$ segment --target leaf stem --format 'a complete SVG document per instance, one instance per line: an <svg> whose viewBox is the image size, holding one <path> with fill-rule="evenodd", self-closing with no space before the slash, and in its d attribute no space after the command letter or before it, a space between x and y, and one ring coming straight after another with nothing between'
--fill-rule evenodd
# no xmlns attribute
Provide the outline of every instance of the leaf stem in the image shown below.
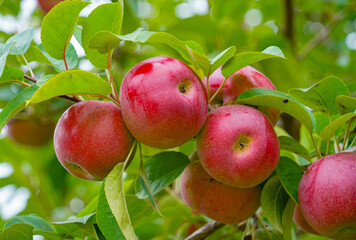
<svg viewBox="0 0 356 240"><path fill-rule="evenodd" d="M108 48L107 62L108 66L109 78L109 82L111 83L113 90L113 95L114 95L116 99L114 100L119 101L118 91L117 90L116 85L113 78L112 69L112 65L111 56L112 51L110 49L110 45Z"/></svg>
<svg viewBox="0 0 356 240"><path fill-rule="evenodd" d="M345 135L344 140L342 147L342 151L346 149L344 148L348 145L347 144L349 137L350 130L351 124L355 118L355 117L351 119L348 124L347 127Z"/></svg>
<svg viewBox="0 0 356 240"><path fill-rule="evenodd" d="M245 240L244 239L248 231L251 218L250 218L246 220L246 224L245 229L241 238L241 240Z"/></svg>
<svg viewBox="0 0 356 240"><path fill-rule="evenodd" d="M211 66L210 64L207 76L207 81L206 79L207 83L206 81L207 87L207 98L209 101L210 97L209 80L211 68Z"/></svg>
<svg viewBox="0 0 356 240"><path fill-rule="evenodd" d="M218 94L224 85L227 80L227 78L225 78L223 82L219 87L218 89L211 98L210 97L209 104L210 104Z"/></svg>
<svg viewBox="0 0 356 240"><path fill-rule="evenodd" d="M23 54L21 52L21 55L26 64L26 66L27 66L32 77L33 78L35 78L35 76L27 60Z"/></svg>
<svg viewBox="0 0 356 240"><path fill-rule="evenodd" d="M9 81L4 81L0 83L0 84L11 83L18 83L23 85L27 87L28 87L32 86L24 82L16 80L7 80Z"/></svg>
<svg viewBox="0 0 356 240"><path fill-rule="evenodd" d="M265 230L266 231L268 235L270 240L273 240L271 236L269 231L268 231L267 227L264 222L262 218L256 213L255 215L258 221Z"/></svg>
<svg viewBox="0 0 356 240"><path fill-rule="evenodd" d="M312 132L309 132L312 142L314 146L319 157L322 158L322 156L315 142L315 140L313 136Z"/></svg>

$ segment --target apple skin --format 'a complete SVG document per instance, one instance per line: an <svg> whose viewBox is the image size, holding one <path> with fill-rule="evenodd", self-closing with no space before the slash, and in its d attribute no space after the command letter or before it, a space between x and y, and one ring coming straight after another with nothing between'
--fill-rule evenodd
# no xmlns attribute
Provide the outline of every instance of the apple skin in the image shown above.
<svg viewBox="0 0 356 240"><path fill-rule="evenodd" d="M267 89L276 90L276 88L272 82L263 74L250 66L246 66L232 74L226 81L224 85L216 97L213 99L212 104L215 105L226 105L233 104L236 100L239 95L245 91L252 88L263 88ZM223 82L225 78L221 72L221 67L213 72L209 78L209 91L211 96L215 93ZM263 106L258 106L257 109L265 114L271 121L274 126L277 122L280 114L279 110ZM207 81L206 76L203 81L206 88L207 86Z"/></svg>
<svg viewBox="0 0 356 240"><path fill-rule="evenodd" d="M38 4L44 13L48 13L55 5L64 0L37 0Z"/></svg>
<svg viewBox="0 0 356 240"><path fill-rule="evenodd" d="M44 121L40 119L36 119L31 117L29 118L13 118L7 122L7 134L9 138L18 143L29 146L35 146L35 147L44 145L49 142L52 138L55 127L55 122L51 121Z"/></svg>
<svg viewBox="0 0 356 240"><path fill-rule="evenodd" d="M321 235L313 229L306 220L302 213L299 205L296 205L294 210L293 217L294 222L298 225L299 228L306 232L317 235Z"/></svg>
<svg viewBox="0 0 356 240"><path fill-rule="evenodd" d="M304 174L300 182L298 192L299 201L302 212L308 223L318 232L322 235L330 238L346 240L356 239L356 153L339 153L332 154L318 160L311 165Z"/></svg>
<svg viewBox="0 0 356 240"><path fill-rule="evenodd" d="M134 139L124 124L120 108L113 103L93 100L91 101L83 101L75 104L66 110L58 121L55 131L54 138L54 145L56 154L58 159L61 163L71 174L84 179L100 181L104 179L116 164L125 160L132 146Z"/></svg>
<svg viewBox="0 0 356 240"><path fill-rule="evenodd" d="M240 105L229 105L217 108L211 111L208 115L205 125L196 137L197 152L202 164L208 173L217 180L223 183L234 187L247 188L255 186L262 182L273 172L277 165L279 160L280 149L277 136L271 123L264 114L251 107Z"/></svg>
<svg viewBox="0 0 356 240"><path fill-rule="evenodd" d="M132 68L125 76L121 86L120 95L120 102L124 120L129 130L136 139L148 146L165 149L178 146L188 141L197 134L205 122L208 110L208 103L206 91L202 83L198 77L189 67L179 60L169 57L154 57L139 63Z"/></svg>
<svg viewBox="0 0 356 240"><path fill-rule="evenodd" d="M237 224L245 220L253 215L260 205L260 188L257 186L250 188L234 188L217 181L208 174L202 166L200 162L198 161L186 167L182 175L181 182L181 193L183 200L190 208L214 220L227 224Z"/></svg>

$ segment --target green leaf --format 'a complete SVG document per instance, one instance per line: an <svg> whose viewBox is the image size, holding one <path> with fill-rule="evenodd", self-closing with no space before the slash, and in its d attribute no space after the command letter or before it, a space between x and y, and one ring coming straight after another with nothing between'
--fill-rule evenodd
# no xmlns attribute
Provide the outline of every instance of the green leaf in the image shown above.
<svg viewBox="0 0 356 240"><path fill-rule="evenodd" d="M95 212L97 207L99 195L96 196L86 205L84 209L80 211L77 215L77 218L86 216L87 215L91 214Z"/></svg>
<svg viewBox="0 0 356 240"><path fill-rule="evenodd" d="M339 113L342 114L353 112L356 110L356 98L353 97L340 95L336 97L336 102Z"/></svg>
<svg viewBox="0 0 356 240"><path fill-rule="evenodd" d="M298 203L298 189L299 183L304 173L300 166L294 161L291 159L287 157L281 157L277 166L276 171L283 186L286 191L295 202Z"/></svg>
<svg viewBox="0 0 356 240"><path fill-rule="evenodd" d="M47 80L55 76L55 74L47 74L49 75L45 75L39 78L36 83L39 87L43 85Z"/></svg>
<svg viewBox="0 0 356 240"><path fill-rule="evenodd" d="M180 152L169 151L165 152L162 152L155 155L145 162L145 168L147 173L149 185L151 186L152 193L155 194L157 193L173 182L177 177L179 177L184 170L187 165L191 164L189 158L184 154ZM137 191L136 195L140 198L146 198L148 197L143 188L141 184L137 186Z"/></svg>
<svg viewBox="0 0 356 240"><path fill-rule="evenodd" d="M83 217L73 219L65 220L66 221L53 222L53 224L57 224L57 225L61 224L74 223L86 224L92 221L90 220L94 218L96 213L92 213L88 215Z"/></svg>
<svg viewBox="0 0 356 240"><path fill-rule="evenodd" d="M2 129L8 120L17 113L19 112L26 107L26 101L32 97L35 93L37 91L38 87L37 85L33 85L33 86L27 88L22 91L13 99L8 103L0 113L0 129Z"/></svg>
<svg viewBox="0 0 356 240"><path fill-rule="evenodd" d="M310 160L310 156L308 150L297 141L293 138L286 136L279 136L278 138L280 146L280 149L286 150L296 154L302 157L307 160Z"/></svg>
<svg viewBox="0 0 356 240"><path fill-rule="evenodd" d="M131 156L135 148L137 143L135 143L125 161L117 164L109 174L106 178L104 185L104 189L106 198L109 206L119 226L121 231L127 240L136 240L137 238L133 229L126 202L124 189L123 184L123 175L125 167Z"/></svg>
<svg viewBox="0 0 356 240"><path fill-rule="evenodd" d="M107 31L101 31L95 34L90 40L89 47L97 49L101 52L106 53L110 49L116 48L122 40L127 41L143 43L162 43L167 45L174 49L187 61L192 62L190 55L186 46L191 46L194 44L182 41L170 34L163 32L144 31L141 27L135 31L129 34L125 35L117 35ZM193 50L197 53L200 51Z"/></svg>
<svg viewBox="0 0 356 240"><path fill-rule="evenodd" d="M69 42L73 34L74 30L79 14L83 8L91 2L75 1L65 1L57 4L43 19L41 27L41 36L42 44L47 53L51 56L57 59L63 59L63 55L65 52L69 44Z"/></svg>
<svg viewBox="0 0 356 240"><path fill-rule="evenodd" d="M34 230L41 230L50 232L54 232L54 230L53 228L47 221L40 217L31 215L28 215L24 216L16 216L8 221L5 225L4 229L6 229L15 224L20 223L25 223L30 225L34 227Z"/></svg>
<svg viewBox="0 0 356 240"><path fill-rule="evenodd" d="M321 131L320 136L325 140L329 140L330 138L336 130L351 119L356 117L356 111L352 113L348 113L339 117L330 123Z"/></svg>
<svg viewBox="0 0 356 240"><path fill-rule="evenodd" d="M270 227L267 227L267 229L262 228L258 228L256 232L255 239L258 240L284 240L283 235L278 231Z"/></svg>
<svg viewBox="0 0 356 240"><path fill-rule="evenodd" d="M241 94L237 99L236 103L241 104L246 104L262 106L266 106L277 109L286 113L292 116L301 122L307 129L311 133L314 129L316 124L314 115L305 107L299 102L295 99L287 94L282 92L272 90L259 88L254 88L246 91Z"/></svg>
<svg viewBox="0 0 356 240"><path fill-rule="evenodd" d="M94 225L95 221L96 218L95 213L79 218L72 219L64 221L57 222L53 222L53 225L57 231L59 233L63 235L68 235L68 234L75 237L82 237L83 235L83 231L90 234L92 237L96 237L96 233Z"/></svg>
<svg viewBox="0 0 356 240"><path fill-rule="evenodd" d="M6 63L7 57L10 51L13 46L13 44L1 44L0 42L0 76L2 76L4 68Z"/></svg>
<svg viewBox="0 0 356 240"><path fill-rule="evenodd" d="M10 65L5 65L3 72L3 73L0 78L0 85L1 83L1 82L10 81L22 81L24 78L24 74L22 70L18 68L14 67Z"/></svg>
<svg viewBox="0 0 356 240"><path fill-rule="evenodd" d="M44 101L57 96L64 95L81 95L79 94L107 95L111 93L111 88L110 84L99 77L93 73L88 72L81 70L70 70L58 74L51 78L46 81L38 90L33 96L29 102L30 103L36 103Z"/></svg>
<svg viewBox="0 0 356 240"><path fill-rule="evenodd" d="M340 95L350 95L349 91L347 87L342 80L336 77L327 77L309 88L305 89L290 89L289 94L296 98L305 105L317 111L328 112L332 114L336 114L337 112L336 97Z"/></svg>
<svg viewBox="0 0 356 240"><path fill-rule="evenodd" d="M282 229L284 240L292 240L292 233L293 219L294 209L296 204L293 199L289 199L287 204L283 212L282 217L282 223L283 229Z"/></svg>
<svg viewBox="0 0 356 240"><path fill-rule="evenodd" d="M51 63L47 57L42 53L40 48L36 46L32 45L31 45L27 51L24 55L24 56L28 62L32 62L35 61L46 64L51 65ZM26 63L22 57L21 56L17 56L17 59L22 65L26 65Z"/></svg>
<svg viewBox="0 0 356 240"><path fill-rule="evenodd" d="M212 73L217 69L224 64L235 55L236 51L236 47L234 46L233 46L226 49L215 57L211 62L211 66L210 73Z"/></svg>
<svg viewBox="0 0 356 240"><path fill-rule="evenodd" d="M35 34L35 30L32 28L31 28L17 34L8 39L6 43L13 46L10 51L9 54L12 55L18 55L26 53L26 52L30 46L33 38Z"/></svg>
<svg viewBox="0 0 356 240"><path fill-rule="evenodd" d="M246 66L266 59L275 58L285 58L282 52L278 47L272 46L267 48L262 52L249 52L241 53L236 55L228 61L226 62L222 68L222 73L226 78L238 70Z"/></svg>
<svg viewBox="0 0 356 240"><path fill-rule="evenodd" d="M263 211L264 215L272 227L282 232L282 217L283 213L288 201L289 197L285 191L278 177L279 176L272 176L267 182L264 186L262 191L261 198L261 204Z"/></svg>
<svg viewBox="0 0 356 240"><path fill-rule="evenodd" d="M123 4L122 0L115 3L102 4L97 7L90 13L85 22L83 26L82 35L82 39L83 47L88 58L93 65L98 68L104 69L108 68L107 63L107 54L101 53L96 49L89 48L90 39L99 31L107 31L111 32L115 34L119 34L121 30L122 23L123 17ZM100 19L100 21L97 20Z"/></svg>
<svg viewBox="0 0 356 240"><path fill-rule="evenodd" d="M17 223L4 230L1 234L0 232L0 240L15 240L13 239L20 240L32 240L33 231L33 227L30 225L23 223Z"/></svg>
<svg viewBox="0 0 356 240"><path fill-rule="evenodd" d="M192 49L187 45L186 44L186 48L189 55L192 63L203 71L204 75L208 75L210 70L210 60L204 55L206 54L202 54Z"/></svg>
<svg viewBox="0 0 356 240"><path fill-rule="evenodd" d="M62 72L66 70L65 67L64 61L63 60L59 60L52 57L46 52L41 44L39 44L38 47L44 56L49 62L44 61L42 62L50 65L58 72ZM66 51L66 59L68 68L71 69L75 68L78 63L78 56L76 51L74 47L70 42L69 45Z"/></svg>

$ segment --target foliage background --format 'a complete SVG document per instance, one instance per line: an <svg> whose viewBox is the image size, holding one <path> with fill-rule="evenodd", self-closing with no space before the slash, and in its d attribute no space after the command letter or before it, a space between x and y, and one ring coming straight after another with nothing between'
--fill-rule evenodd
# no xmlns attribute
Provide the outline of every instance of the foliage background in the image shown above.
<svg viewBox="0 0 356 240"><path fill-rule="evenodd" d="M261 51L271 45L280 47L288 60L275 59L261 62L254 66L270 78L279 91L284 91L297 87L307 87L327 76L334 75L343 79L355 97L356 89L356 5L354 0L257 0L245 1L227 0L223 1L189 0L185 1L177 0L125 0L125 10L122 34L130 33L139 27L154 31L165 31L174 35L183 40L195 40L202 46L209 56L213 57L230 46L236 46L238 52L251 51ZM100 183L86 181L74 177L65 171L56 158L52 142L42 147L29 147L17 144L6 138L6 128L0 133L0 230L8 219L17 214L23 215L33 213L50 221L62 221L78 213L99 193ZM171 193L164 191L159 196L159 204L165 220L155 214L140 224L138 232L149 239L164 239L168 236L173 239L185 231L190 222L206 219L196 215ZM39 28L44 15L36 5L36 0L5 0L0 7L0 43L4 42L12 35L33 26L37 30L36 41L39 41ZM165 55L181 58L176 52L161 45L144 45L126 42L116 49L113 56L114 62L114 77L118 84L128 70L141 60L154 56ZM0 109L22 88L12 85L0 85ZM299 127L286 115L279 124L298 138L303 136L299 134ZM31 67L38 78L45 73L56 72L51 68L43 64L31 63ZM76 48L80 58L77 68L96 71L84 57L82 49ZM194 150L194 142L189 142L180 148L184 153L189 154ZM138 173L138 159L135 159L127 172L128 175ZM298 232L298 239L320 239L322 238ZM8 63L18 67L19 63L16 56L8 56ZM146 159L160 150L145 147ZM62 110L53 115L56 119L65 108L58 107ZM221 230L231 234L229 226ZM64 101L58 101L54 103L62 107ZM98 3L109 1L92 1ZM24 65L23 70L28 71Z"/></svg>

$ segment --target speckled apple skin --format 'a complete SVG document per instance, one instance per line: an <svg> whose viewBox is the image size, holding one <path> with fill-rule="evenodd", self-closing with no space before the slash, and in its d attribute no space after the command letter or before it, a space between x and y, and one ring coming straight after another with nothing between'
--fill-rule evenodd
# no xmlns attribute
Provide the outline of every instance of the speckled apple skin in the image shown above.
<svg viewBox="0 0 356 240"><path fill-rule="evenodd" d="M204 167L209 174L222 183L235 187L246 188L255 186L264 181L274 170L278 164L280 151L278 139L271 123L264 114L251 107L240 105L229 105L216 108L208 114L207 120L204 126L197 136L196 141L198 155ZM250 140L242 151L236 149L236 142L243 136L247 136Z"/></svg>
<svg viewBox="0 0 356 240"><path fill-rule="evenodd" d="M117 163L125 160L132 146L134 139L125 126L122 116L120 108L113 103L93 100L94 101L84 101L77 103L66 110L59 120L56 127L54 137L54 145L56 154L58 159L65 168L72 174L83 179L94 180L103 180Z"/></svg>
<svg viewBox="0 0 356 240"><path fill-rule="evenodd" d="M337 153L325 157L318 160L311 165L304 174L300 182L298 191L300 206L303 214L310 225L318 232L322 235L335 239L352 240L356 239L356 153Z"/></svg>
<svg viewBox="0 0 356 240"><path fill-rule="evenodd" d="M206 119L208 108L208 103L206 91L202 83L196 74L186 65L182 62L176 59L168 57L155 57L146 60L134 66L126 75L121 86L120 95L120 102L122 109L124 120L129 130L137 140L149 146L166 149L178 146L188 141L196 135L202 127ZM185 83L190 84L184 93L180 92L180 86Z"/></svg>
<svg viewBox="0 0 356 240"><path fill-rule="evenodd" d="M302 213L299 205L296 205L294 210L293 217L294 222L298 225L298 227L302 229L304 231L312 234L319 235L320 235L319 233L314 230L306 220Z"/></svg>
<svg viewBox="0 0 356 240"><path fill-rule="evenodd" d="M233 104L239 95L245 91L252 88L263 88L272 90L276 90L276 88L272 82L263 74L250 66L246 66L232 74L226 81L224 85L212 102L212 104L222 104L224 105ZM225 78L221 72L221 66L209 77L209 91L211 96L215 93L223 82ZM258 106L257 109L265 114L271 121L274 126L277 122L280 114L279 110L267 107L262 106ZM207 79L204 77L203 82L205 87L207 87Z"/></svg>
<svg viewBox="0 0 356 240"><path fill-rule="evenodd" d="M253 215L260 205L260 190L258 186L250 188L245 188L241 189L228 186L217 181L213 178L205 171L200 162L196 162L186 167L182 175L181 182L181 192L183 200L190 208L214 220L227 224L236 224L245 220Z"/></svg>

